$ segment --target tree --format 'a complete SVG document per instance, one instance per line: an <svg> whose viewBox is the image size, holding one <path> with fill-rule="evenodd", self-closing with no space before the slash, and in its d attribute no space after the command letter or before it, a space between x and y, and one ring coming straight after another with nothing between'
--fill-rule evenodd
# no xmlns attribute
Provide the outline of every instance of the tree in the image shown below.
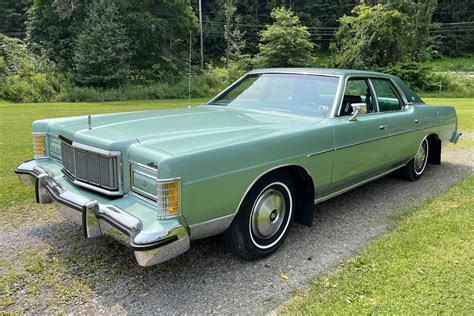
<svg viewBox="0 0 474 316"><path fill-rule="evenodd" d="M227 0L224 4L224 10L226 18L226 22L224 28L224 37L226 44L226 66L229 67L230 60L236 60L242 57L242 50L245 46L245 39L243 38L246 32L241 32L237 24L240 20L239 17L235 17L236 8L233 4L233 0Z"/></svg>
<svg viewBox="0 0 474 316"><path fill-rule="evenodd" d="M430 59L435 49L435 43L433 38L430 34L430 30L434 28L435 24L432 22L432 18L437 6L437 0L387 0L386 9L390 10L394 9L411 17L408 22L409 22L412 36L409 52L413 60L418 61L425 61Z"/></svg>
<svg viewBox="0 0 474 316"><path fill-rule="evenodd" d="M340 20L340 26L335 35L335 40L331 47L332 54L334 57L334 64L339 67L363 69L367 69L390 66L408 57L410 52L410 46L412 42L413 33L410 27L408 16L396 10L390 10L379 4L372 7L362 4L354 8L353 12L356 16L343 16Z"/></svg>
<svg viewBox="0 0 474 316"><path fill-rule="evenodd" d="M0 0L0 33L6 34L14 37L23 38L25 34L25 29L26 13L31 4L31 0Z"/></svg>
<svg viewBox="0 0 474 316"><path fill-rule="evenodd" d="M81 32L79 34L76 41L74 58L75 80L78 84L96 86L114 86L120 84L128 78L130 52L129 41L117 7L113 0L97 0L91 4Z"/></svg>
<svg viewBox="0 0 474 316"><path fill-rule="evenodd" d="M289 9L281 7L275 9L271 12L271 16L274 20L273 25L267 25L265 30L260 32L259 54L257 56L257 64L264 67L280 67L303 66L309 66L312 62L312 52L315 46L309 39L310 35L307 28L300 24L299 18Z"/></svg>

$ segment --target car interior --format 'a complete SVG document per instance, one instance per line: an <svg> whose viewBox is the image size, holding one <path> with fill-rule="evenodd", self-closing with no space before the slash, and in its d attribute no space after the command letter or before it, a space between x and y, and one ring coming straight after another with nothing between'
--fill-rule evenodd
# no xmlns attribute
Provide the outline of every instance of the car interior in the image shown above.
<svg viewBox="0 0 474 316"><path fill-rule="evenodd" d="M349 116L353 114L352 104L357 103L365 103L367 107L367 113L371 113L375 111L374 100L373 96L366 79L349 79L347 83L340 111L339 116Z"/></svg>

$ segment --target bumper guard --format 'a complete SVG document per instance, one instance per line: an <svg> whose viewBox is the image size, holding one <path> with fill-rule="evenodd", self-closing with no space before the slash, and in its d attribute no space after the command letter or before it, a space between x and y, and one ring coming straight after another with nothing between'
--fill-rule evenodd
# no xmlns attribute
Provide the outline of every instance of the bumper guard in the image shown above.
<svg viewBox="0 0 474 316"><path fill-rule="evenodd" d="M138 264L142 266L149 266L169 260L187 251L190 247L190 240L186 228L179 224L169 229L164 229L150 233L142 231L142 222L136 217L116 206L102 204L73 192L65 190L54 178L52 174L43 168L33 165L27 161L16 168L15 172L18 176L22 184L35 186L36 198L36 203L55 203L59 213L65 218L82 226L85 237L91 238L106 234L110 235L129 246L133 249Z"/></svg>

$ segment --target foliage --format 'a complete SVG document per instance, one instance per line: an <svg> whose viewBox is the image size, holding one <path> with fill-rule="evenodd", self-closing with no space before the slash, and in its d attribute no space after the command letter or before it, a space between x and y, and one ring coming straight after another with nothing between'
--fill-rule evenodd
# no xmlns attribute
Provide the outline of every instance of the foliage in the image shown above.
<svg viewBox="0 0 474 316"><path fill-rule="evenodd" d="M22 38L24 36L25 30L26 12L28 8L31 4L32 0L2 0L0 3L0 32L9 36Z"/></svg>
<svg viewBox="0 0 474 316"><path fill-rule="evenodd" d="M129 40L127 36L117 7L112 0L97 0L90 5L89 10L82 29L77 38L75 45L74 62L75 80L79 85L94 86L116 86L128 79L130 51Z"/></svg>
<svg viewBox="0 0 474 316"><path fill-rule="evenodd" d="M410 26L411 34L410 42L408 48L409 53L412 59L416 61L424 61L429 60L436 51L434 39L430 35L430 29L434 29L435 25L432 21L432 17L437 5L437 0L426 0L422 1L410 0L388 0L386 6L387 10L396 10L409 16L410 18L408 22Z"/></svg>
<svg viewBox="0 0 474 316"><path fill-rule="evenodd" d="M224 38L226 43L226 47L225 51L226 55L226 66L228 67L231 60L238 60L243 56L242 51L245 46L245 40L244 38L245 32L241 32L237 24L240 22L239 17L235 17L236 9L234 5L232 0L227 0L224 4L224 10L226 19L226 23L224 26Z"/></svg>
<svg viewBox="0 0 474 316"><path fill-rule="evenodd" d="M362 4L354 8L353 12L356 16L343 16L340 20L340 26L335 35L335 40L331 47L331 50L334 57L334 64L339 67L347 68L366 69L390 66L408 57L410 44L411 32L408 16L396 10L390 10L380 4L372 7Z"/></svg>
<svg viewBox="0 0 474 316"><path fill-rule="evenodd" d="M311 65L312 61L312 53L315 46L309 39L309 33L307 27L301 25L299 18L291 10L280 6L272 11L271 15L274 20L273 24L267 26L260 34L259 52L257 56L257 65L264 67L276 67L307 66Z"/></svg>
<svg viewBox="0 0 474 316"><path fill-rule="evenodd" d="M41 64L36 57L32 55L27 51L25 43L18 39L8 37L0 34L0 97L17 102L39 102L51 100L61 90L63 77L57 74L42 71Z"/></svg>
<svg viewBox="0 0 474 316"><path fill-rule="evenodd" d="M434 33L437 38L437 46L442 56L449 56L454 57L461 56L472 55L474 51L474 33L472 29L474 22L474 10L472 7L472 0L438 0L438 4L433 16L433 21L437 23L451 23L443 28L438 29Z"/></svg>

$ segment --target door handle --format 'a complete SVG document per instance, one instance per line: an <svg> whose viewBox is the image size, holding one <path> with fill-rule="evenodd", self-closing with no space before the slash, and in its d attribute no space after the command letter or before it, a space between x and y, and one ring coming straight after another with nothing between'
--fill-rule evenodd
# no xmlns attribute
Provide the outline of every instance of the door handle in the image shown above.
<svg viewBox="0 0 474 316"><path fill-rule="evenodd" d="M417 124L421 121L417 118L415 120L414 118L414 123Z"/></svg>
<svg viewBox="0 0 474 316"><path fill-rule="evenodd" d="M383 124L379 126L380 130L387 130L385 129L389 126L387 125Z"/></svg>

